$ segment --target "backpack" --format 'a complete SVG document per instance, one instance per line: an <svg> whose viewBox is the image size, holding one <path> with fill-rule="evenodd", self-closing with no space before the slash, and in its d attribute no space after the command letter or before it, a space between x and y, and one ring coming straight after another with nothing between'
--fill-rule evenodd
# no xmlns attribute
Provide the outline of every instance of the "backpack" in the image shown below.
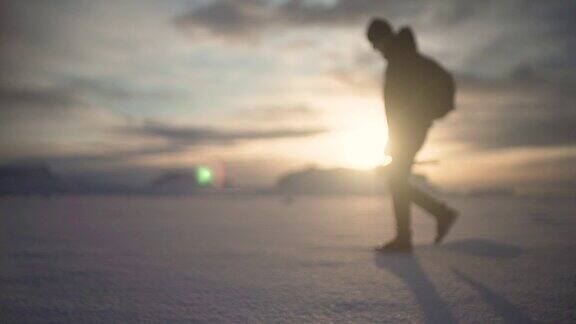
<svg viewBox="0 0 576 324"><path fill-rule="evenodd" d="M421 91L424 91L423 96L427 102L425 103L431 120L441 119L442 118L455 109L455 95L456 89L454 79L448 71L437 63L429 59L425 59L424 65L426 65L424 78L426 79L425 86Z"/></svg>
<svg viewBox="0 0 576 324"><path fill-rule="evenodd" d="M447 70L432 59L418 53L414 36L410 28L402 28L395 37L391 50L395 56L405 58L400 66L396 67L395 72L391 72L392 65L388 67L387 74L387 86L389 90L386 98L391 97L390 104L386 103L387 109L396 105L414 107L419 116L432 121L444 117L455 108L455 83L453 78ZM388 85L389 80L392 85Z"/></svg>

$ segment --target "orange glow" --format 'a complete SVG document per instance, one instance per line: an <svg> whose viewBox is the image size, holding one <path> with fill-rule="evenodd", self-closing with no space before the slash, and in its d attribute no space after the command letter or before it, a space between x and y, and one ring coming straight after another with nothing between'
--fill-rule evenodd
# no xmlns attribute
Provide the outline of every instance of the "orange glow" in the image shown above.
<svg viewBox="0 0 576 324"><path fill-rule="evenodd" d="M385 155L385 149L388 139L387 131L383 122L378 122L369 119L367 120L359 120L351 127L338 135L341 147L341 157L344 163L347 167L360 168L372 168L380 165L389 163L390 157Z"/></svg>

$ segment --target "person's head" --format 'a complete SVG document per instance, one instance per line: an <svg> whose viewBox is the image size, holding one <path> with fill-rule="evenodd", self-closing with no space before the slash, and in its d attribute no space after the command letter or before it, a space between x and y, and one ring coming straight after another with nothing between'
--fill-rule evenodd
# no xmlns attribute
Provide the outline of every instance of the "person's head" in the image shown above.
<svg viewBox="0 0 576 324"><path fill-rule="evenodd" d="M386 20L379 18L372 18L372 19L368 26L366 35L368 39L374 48L375 49L382 53L383 56L386 57L387 50L390 44L390 40L393 38L394 34L393 30L391 26Z"/></svg>

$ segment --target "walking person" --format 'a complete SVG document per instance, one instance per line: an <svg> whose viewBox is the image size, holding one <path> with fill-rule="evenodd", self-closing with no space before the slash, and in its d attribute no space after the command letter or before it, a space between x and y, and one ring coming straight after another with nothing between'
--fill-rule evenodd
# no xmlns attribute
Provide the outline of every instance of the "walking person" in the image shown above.
<svg viewBox="0 0 576 324"><path fill-rule="evenodd" d="M385 74L384 101L389 134L389 141L387 151L392 160L388 168L388 181L393 203L396 222L396 237L389 242L375 248L382 252L410 251L412 247L411 215L410 206L413 201L433 216L437 222L435 243L441 243L457 217L457 213L446 205L409 183L409 179L416 154L422 146L433 121L443 117L454 108L455 85L451 75L437 63L419 53L413 33L410 28L405 27L396 32L386 20L375 17L368 26L367 37L372 45L388 63Z"/></svg>

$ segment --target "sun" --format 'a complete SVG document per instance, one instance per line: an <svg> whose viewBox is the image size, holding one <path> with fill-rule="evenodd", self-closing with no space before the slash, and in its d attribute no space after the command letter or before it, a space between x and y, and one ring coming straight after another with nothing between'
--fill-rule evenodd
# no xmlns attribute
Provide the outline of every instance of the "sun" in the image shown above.
<svg viewBox="0 0 576 324"><path fill-rule="evenodd" d="M340 144L340 152L343 162L347 167L367 169L375 167L389 162L389 158L385 154L385 147L388 141L388 136L385 123L379 120L367 119L357 121L349 128L341 132L339 140Z"/></svg>

